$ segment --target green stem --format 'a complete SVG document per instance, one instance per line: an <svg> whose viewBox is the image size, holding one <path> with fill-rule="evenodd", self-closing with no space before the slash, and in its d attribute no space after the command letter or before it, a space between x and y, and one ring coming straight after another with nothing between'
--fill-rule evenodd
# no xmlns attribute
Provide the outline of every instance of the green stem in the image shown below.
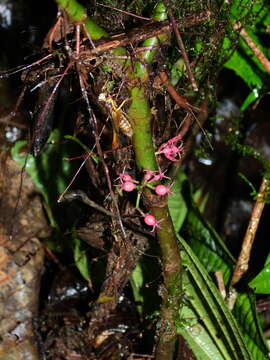
<svg viewBox="0 0 270 360"><path fill-rule="evenodd" d="M181 267L181 261L176 237L167 204L167 200L160 200L159 196L153 195L152 191L145 187L144 194L150 213L154 215L157 221L160 221L160 229L157 230L157 235L159 242L161 251L162 259L164 283L166 290L166 294L163 298L163 303L161 311L162 317L162 328L159 341L157 348L156 359L161 360L166 359L173 359L176 336L174 321L178 311L181 297L181 281L180 277ZM132 140L135 153L136 163L139 169L144 170L157 170L157 165L151 131L151 124L152 116L148 100L143 87L131 89L131 94L132 102L129 111L129 118L132 123L134 134Z"/></svg>
<svg viewBox="0 0 270 360"><path fill-rule="evenodd" d="M94 23L87 15L86 9L75 0L56 0L56 2L61 9L66 11L68 15L72 21L84 24L87 31L91 37L92 40L98 40L103 37L107 37L108 33L101 27Z"/></svg>
<svg viewBox="0 0 270 360"><path fill-rule="evenodd" d="M132 101L128 112L130 121L132 125L133 129L133 136L132 140L134 149L136 156L136 162L139 169L143 169L156 170L158 169L156 161L154 148L152 140L151 129L151 120L152 118L150 106L143 87L140 88L136 87L131 89L131 95Z"/></svg>
<svg viewBox="0 0 270 360"><path fill-rule="evenodd" d="M158 50L158 46L163 43L167 41L168 37L167 34L162 34L158 36L146 39L142 44L142 47L154 47L154 49L150 49L145 51L141 53L139 62L138 60L135 64L134 70L130 77L139 79L143 82L148 81L148 76L147 65L150 66ZM166 9L162 1L161 1L156 4L154 11L152 18L157 21L163 21L167 19Z"/></svg>
<svg viewBox="0 0 270 360"><path fill-rule="evenodd" d="M166 290L164 296L162 296L161 321L162 324L155 358L159 360L169 360L173 359L176 339L176 332L174 320L179 310L181 295L181 261L178 247L178 243L168 209L167 200L153 194L151 190L145 188L144 193L145 204L148 208L150 213L155 216L156 220L160 222L160 228L157 229L157 236L159 241L162 259L164 283ZM133 136L132 140L137 167L141 170L156 170L158 169L152 137L152 116L146 89L142 85L131 88L131 104L129 110L129 119L133 128ZM158 49L144 51L141 57L141 62L137 61L133 72L130 77L137 80L141 84L146 82L148 78L148 73L147 68L151 63ZM158 46L161 42L166 41L166 36L158 38L151 38L143 42L142 46L146 46L153 45ZM164 7L162 2L159 2L155 9L162 15L162 20L164 20Z"/></svg>
<svg viewBox="0 0 270 360"><path fill-rule="evenodd" d="M174 320L179 310L179 304L181 297L181 283L180 279L181 267L181 261L177 242L168 208L166 199L161 201L159 196L153 194L151 190L145 188L144 193L148 209L161 224L157 232L161 251L162 259L164 282L166 293L163 297L163 302L161 312L161 319L162 323L159 342L157 346L156 357L157 360L173 360L176 335ZM131 94L131 104L129 110L129 119L133 128L133 136L132 140L135 153L137 167L142 170L156 170L158 169L152 137L151 126L152 120L152 116L146 90L141 84L148 82L148 66L150 66L157 52L157 47L162 43L167 41L167 35L163 34L156 37L145 40L142 44L143 47L155 46L155 49L151 49L144 51L128 76L135 80L133 87L130 88ZM97 40L103 37L107 37L108 33L88 18L85 8L79 4L76 0L56 0L59 7L67 12L71 20L85 24L87 30L93 40ZM160 21L166 20L167 15L163 2L158 2L154 10L153 18Z"/></svg>

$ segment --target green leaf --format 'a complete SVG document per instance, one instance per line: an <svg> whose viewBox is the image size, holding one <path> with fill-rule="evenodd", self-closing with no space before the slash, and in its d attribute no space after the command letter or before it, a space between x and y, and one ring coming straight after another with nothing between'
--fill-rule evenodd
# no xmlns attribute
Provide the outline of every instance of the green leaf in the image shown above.
<svg viewBox="0 0 270 360"><path fill-rule="evenodd" d="M221 359L225 360L252 359L241 332L234 317L232 315L216 287L197 257L185 241L180 237L178 238L183 249L181 255L184 270L183 277L183 291L185 295L185 299L183 307L180 312L180 317L176 323L178 332L184 337L195 354L200 359Z"/></svg>
<svg viewBox="0 0 270 360"><path fill-rule="evenodd" d="M185 66L184 60L181 58L174 63L171 69L170 75L170 79L171 83L173 86L177 85L178 81L184 76L186 67Z"/></svg>
<svg viewBox="0 0 270 360"><path fill-rule="evenodd" d="M189 244L198 257L199 257L209 272L222 271L225 283L228 281L231 273L231 269L235 261L223 241L218 235L211 225L205 220L193 201L188 183L187 182L184 196L189 209L183 226L182 233L184 237L189 239Z"/></svg>
<svg viewBox="0 0 270 360"><path fill-rule="evenodd" d="M87 154L92 154L90 155L93 161L97 164L99 160L98 156L92 152L90 148L89 148L80 141L77 137L70 135L65 135L64 138L68 140L71 140L80 145L84 150Z"/></svg>
<svg viewBox="0 0 270 360"><path fill-rule="evenodd" d="M223 274L225 284L227 284L231 275L232 270L235 264L235 261L221 239L212 227L204 218L194 203L193 198L187 178L182 184L182 192L188 211L181 232L188 241L189 245L210 274L220 270ZM234 313L252 355L257 360L262 360L267 358L268 350L260 328L255 307L254 298L248 293L244 293L239 296L234 309Z"/></svg>
<svg viewBox="0 0 270 360"><path fill-rule="evenodd" d="M174 180L174 183L171 189L171 193L168 197L168 205L170 213L176 233L178 233L179 232L181 228L187 213L187 207L184 199L182 195L182 188L183 184L187 179L186 175L182 172L179 171L176 176Z"/></svg>
<svg viewBox="0 0 270 360"><path fill-rule="evenodd" d="M65 215L66 216L70 216L70 220L68 223L71 230L77 220L76 213L80 210L73 204L64 210L57 202L60 194L62 194L68 185L73 175L78 169L78 163L64 160L66 158L70 157L79 152L81 148L73 142L66 142L62 143L62 137L59 129L54 129L51 134L45 147L43 152L36 158L31 155L26 153L27 145L26 141L17 141L11 150L11 154L13 158L26 172L31 178L36 187L37 191L41 193L44 200L44 207L50 223L50 225L58 231L60 231L59 227L63 222L63 210Z"/></svg>
<svg viewBox="0 0 270 360"><path fill-rule="evenodd" d="M245 341L252 355L254 360L260 360L269 359L269 349L264 338L258 318L256 308L255 298L254 294L247 290L247 293L238 294L237 300L233 309L233 313L239 324L243 332Z"/></svg>
<svg viewBox="0 0 270 360"><path fill-rule="evenodd" d="M143 287L144 282L143 275L142 267L141 267L140 263L138 263L132 273L130 279L130 283L131 285L134 298L135 301L141 305L137 305L137 309L140 315L143 311L142 306L144 299L141 293L141 291Z"/></svg>
<svg viewBox="0 0 270 360"><path fill-rule="evenodd" d="M256 64L251 65L250 61L252 59L251 58L248 54L248 57L244 57L239 51L235 51L228 61L226 63L224 66L225 67L232 70L240 77L245 81L250 88L257 87L262 87L263 83L261 77L257 74L256 69Z"/></svg>
<svg viewBox="0 0 270 360"><path fill-rule="evenodd" d="M270 294L270 253L269 253L263 268L259 274L251 281L249 282L249 286L254 289L255 293L262 294Z"/></svg>
<svg viewBox="0 0 270 360"><path fill-rule="evenodd" d="M11 154L13 158L21 167L25 166L25 170L32 179L38 191L43 195L45 202L52 207L56 205L58 197L65 189L69 181L74 167L71 162L63 160L68 156L68 152L70 148L67 144L60 146L60 139L61 137L59 129L54 129L49 138L47 144L47 149L45 150L36 158L29 154L22 152L22 149L26 147L26 141L17 141L11 150Z"/></svg>
<svg viewBox="0 0 270 360"><path fill-rule="evenodd" d="M73 254L74 252L74 260L77 267L84 279L88 281L88 282L92 280L90 280L89 265L89 261L87 255L86 250L83 245L81 240L76 236L76 232L72 232L72 236L74 247Z"/></svg>
<svg viewBox="0 0 270 360"><path fill-rule="evenodd" d="M204 194L203 188L198 188L193 195L193 199L199 210L202 214L203 214L209 198L209 193Z"/></svg>
<svg viewBox="0 0 270 360"><path fill-rule="evenodd" d="M240 110L243 112L248 108L250 104L251 104L256 100L259 98L259 89L255 87L253 89L246 98L241 106Z"/></svg>

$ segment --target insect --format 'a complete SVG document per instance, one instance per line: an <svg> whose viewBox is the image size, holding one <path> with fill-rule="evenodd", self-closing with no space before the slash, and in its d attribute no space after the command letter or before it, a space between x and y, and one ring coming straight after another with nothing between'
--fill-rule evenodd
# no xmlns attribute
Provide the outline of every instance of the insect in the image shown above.
<svg viewBox="0 0 270 360"><path fill-rule="evenodd" d="M127 99L125 99L118 107L115 101L112 97L113 96L106 96L106 93L102 92L99 96L99 101L100 101L104 102L107 107L108 109L109 107L110 114L113 122L114 130L113 135L112 148L115 149L119 147L119 145L118 134L119 130L125 135L130 138L131 138L133 134L133 130L131 125L126 115L123 111L122 108L125 103L126 103Z"/></svg>

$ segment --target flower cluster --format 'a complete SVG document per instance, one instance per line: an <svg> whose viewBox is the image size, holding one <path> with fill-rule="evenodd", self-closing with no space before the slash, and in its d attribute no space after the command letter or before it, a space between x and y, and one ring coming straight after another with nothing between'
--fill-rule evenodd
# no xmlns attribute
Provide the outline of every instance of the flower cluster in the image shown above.
<svg viewBox="0 0 270 360"><path fill-rule="evenodd" d="M121 173L118 179L120 179L120 187L123 191L130 192L134 190L137 186L136 187L135 181L130 175L126 173Z"/></svg>
<svg viewBox="0 0 270 360"><path fill-rule="evenodd" d="M120 183L118 185L121 190L126 192L130 192L136 189L140 190L145 187L152 189L157 195L161 196L165 196L171 193L170 191L172 184L168 186L160 184L154 186L150 184L161 180L165 178L170 179L169 177L165 176L165 170L163 173L161 170L157 171L151 170L145 170L145 174L143 178L143 181L141 185L138 184L138 181L134 180L129 174L124 172L120 174L117 179ZM154 216L150 214L144 214L138 207L137 209L144 215L144 221L148 226L152 226L152 231L159 227L160 220L159 222Z"/></svg>
<svg viewBox="0 0 270 360"><path fill-rule="evenodd" d="M162 154L169 160L173 162L176 162L180 160L182 156L184 148L183 146L183 142L180 135L179 135L170 139L166 142L161 145L157 153L155 154ZM178 146L175 144L178 142L180 142Z"/></svg>
<svg viewBox="0 0 270 360"><path fill-rule="evenodd" d="M171 178L167 177L164 175L166 171L162 172L161 170L157 171L149 170L145 170L144 180L145 184L152 182L159 181L165 178L168 179L170 179Z"/></svg>
<svg viewBox="0 0 270 360"><path fill-rule="evenodd" d="M152 226L152 231L159 227L159 223L163 220L158 221L153 215L149 214L144 214L139 208L139 202L141 191L145 186L151 189L159 196L165 196L171 194L170 190L173 184L168 186L161 184L156 185L155 183L164 179L171 179L165 175L165 171L161 171L159 168L159 171L150 170L146 170L141 184L137 181L133 179L130 175L124 172L119 175L118 180L120 181L119 188L123 191L127 192L131 192L136 189L138 190L137 201L136 209L144 216L144 221L148 226ZM161 145L157 153L155 154L162 154L169 160L173 162L177 162L181 159L183 152L183 143L180 135L177 135Z"/></svg>

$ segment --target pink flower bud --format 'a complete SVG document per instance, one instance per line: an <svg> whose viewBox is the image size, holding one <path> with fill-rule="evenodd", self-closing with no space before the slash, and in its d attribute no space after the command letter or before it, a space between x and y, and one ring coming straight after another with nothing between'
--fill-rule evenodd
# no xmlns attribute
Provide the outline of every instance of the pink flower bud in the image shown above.
<svg viewBox="0 0 270 360"><path fill-rule="evenodd" d="M164 219L162 219L159 221L158 222L154 216L150 214L146 214L144 217L144 221L147 225L152 226L152 228L151 232L154 232L156 228L160 228L159 223Z"/></svg>
<svg viewBox="0 0 270 360"><path fill-rule="evenodd" d="M146 174L144 176L144 181L146 182L150 182L150 181L153 177L155 173L155 171L151 170L146 170Z"/></svg>
<svg viewBox="0 0 270 360"><path fill-rule="evenodd" d="M164 185L158 185L155 187L155 191L157 195L163 196L169 193L170 189L170 188Z"/></svg>
<svg viewBox="0 0 270 360"><path fill-rule="evenodd" d="M133 182L133 180L131 176L129 174L123 173L124 174L120 174L120 180L123 182Z"/></svg>
<svg viewBox="0 0 270 360"><path fill-rule="evenodd" d="M145 214L144 221L145 223L150 226L154 226L155 227L158 223L154 216L149 214L147 214L146 216Z"/></svg>
<svg viewBox="0 0 270 360"><path fill-rule="evenodd" d="M125 182L120 185L121 189L127 192L131 192L132 191L136 188L136 184L135 184L131 181L127 181Z"/></svg>

